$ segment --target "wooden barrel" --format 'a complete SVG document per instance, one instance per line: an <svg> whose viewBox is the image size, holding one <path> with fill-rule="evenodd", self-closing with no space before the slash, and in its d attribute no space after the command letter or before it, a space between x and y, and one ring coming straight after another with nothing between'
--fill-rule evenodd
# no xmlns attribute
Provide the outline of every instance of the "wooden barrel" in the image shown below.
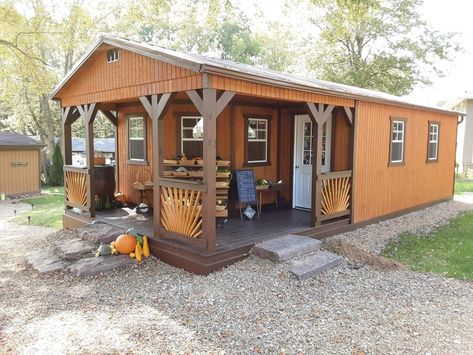
<svg viewBox="0 0 473 355"><path fill-rule="evenodd" d="M115 191L115 184L114 167L110 165L103 165L99 166L94 166L94 180L95 194L97 195L105 201L108 194L110 200L112 202Z"/></svg>

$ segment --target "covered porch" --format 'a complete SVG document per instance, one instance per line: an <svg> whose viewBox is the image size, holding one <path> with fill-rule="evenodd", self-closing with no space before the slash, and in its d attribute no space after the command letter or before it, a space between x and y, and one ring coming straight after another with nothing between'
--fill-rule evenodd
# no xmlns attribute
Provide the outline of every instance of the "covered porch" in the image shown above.
<svg viewBox="0 0 473 355"><path fill-rule="evenodd" d="M64 109L66 153L72 119L87 119L90 123L86 125L89 151L86 169L65 165L66 201L65 224L69 223L77 210L90 219L96 219L128 229L132 227L151 237L151 249L154 254L174 265L199 273L206 273L245 257L255 243L289 234L297 234L320 237L350 223L351 211L352 174L353 144L353 112L351 108L309 102L297 103L280 100L256 98L227 91L205 89L187 92L145 96L128 103L102 103ZM149 118L152 130L148 134L150 158L146 164L132 164L126 159L127 153L117 153L117 193L126 189L131 202L137 202L133 183L125 174L136 176L137 169L148 169L153 186L148 186L148 200L152 213L138 214L132 209L117 209L106 211L96 211L94 200L95 195L93 147L93 118L99 109L116 125L118 142L127 139L121 130L127 129L128 112L139 110L140 105ZM268 147L272 164L246 166L238 162L238 151L245 149L230 135L220 134L223 125L231 131L238 129L237 114L242 107L251 107L252 111L264 109L277 113L270 123L276 129L271 133L276 146ZM256 178L270 176L273 181L283 180L283 188L279 194L266 194L262 201L266 208L260 218L239 220L238 201L233 182L223 186L217 169L223 161L232 175L237 168L254 169ZM174 112L182 110L199 114L203 122L203 158L192 163L177 161L169 146L180 146L179 137L168 135L168 128L179 119ZM303 163L310 174L310 181L296 175ZM175 176L167 173L180 165L190 172ZM310 193L308 206L297 200L296 194ZM226 211L219 210L214 201L226 198ZM287 207L280 210L275 208L279 196ZM298 139L298 120L302 116L301 134ZM225 147L226 139L233 140L231 147ZM302 186L308 183L306 190L300 191ZM194 172L202 171L200 176L194 176Z"/></svg>
<svg viewBox="0 0 473 355"><path fill-rule="evenodd" d="M198 273L205 274L245 257L250 247L257 242L291 233L316 236L325 230L350 223L353 212L353 168L355 119L355 100L315 91L307 85L293 83L288 86L287 78L269 79L257 71L237 78L238 70L226 73L204 72L201 66L172 57L169 53L154 57L155 49L145 61L130 46L120 50L119 61L103 64L103 56L116 42L109 40L93 56L89 72L78 76L82 84L75 88L72 78L55 96L62 97L65 163L65 203L64 226L69 227L98 218L108 220L114 217L96 214L97 170L94 163L93 124L99 110L116 126L117 149L116 192L124 193L128 202L139 203L139 195L134 183L142 172L149 174L142 183L146 188L152 215L117 216L116 223L132 222L149 234L151 251L167 263ZM234 187L234 172L240 169L252 169L255 178L283 182L279 195L269 194L262 199L264 206L281 202L286 208L279 211L269 209L258 219L241 221L238 212L239 202ZM82 169L71 165L71 125L80 118L85 126L87 165ZM97 70L103 78L120 72L121 64L128 77L115 76L112 83L94 77ZM132 75L126 71L129 65L146 66ZM88 92L87 79L94 83L93 91ZM157 82L146 84L150 79L147 74ZM118 209L111 214L124 213ZM120 87L113 90L108 85Z"/></svg>

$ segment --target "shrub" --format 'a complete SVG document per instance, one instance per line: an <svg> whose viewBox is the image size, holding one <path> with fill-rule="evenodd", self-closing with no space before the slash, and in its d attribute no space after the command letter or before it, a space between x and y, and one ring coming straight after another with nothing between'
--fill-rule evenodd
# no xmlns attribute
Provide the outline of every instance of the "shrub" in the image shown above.
<svg viewBox="0 0 473 355"><path fill-rule="evenodd" d="M61 151L59 144L56 144L54 150L52 160L52 165L49 172L49 184L53 186L60 186L64 184L63 160L63 159Z"/></svg>

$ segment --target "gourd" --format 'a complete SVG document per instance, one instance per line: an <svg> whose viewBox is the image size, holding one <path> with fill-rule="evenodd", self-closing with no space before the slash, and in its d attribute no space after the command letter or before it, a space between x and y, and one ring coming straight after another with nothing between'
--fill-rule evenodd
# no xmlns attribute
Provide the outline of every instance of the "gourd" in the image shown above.
<svg viewBox="0 0 473 355"><path fill-rule="evenodd" d="M136 242L135 247L135 257L138 262L141 262L142 259L141 252L140 248L139 243Z"/></svg>
<svg viewBox="0 0 473 355"><path fill-rule="evenodd" d="M148 238L147 236L143 236L143 253L144 257L148 257L150 256L150 252L148 242Z"/></svg>
<svg viewBox="0 0 473 355"><path fill-rule="evenodd" d="M133 235L125 234L121 234L116 240L114 245L116 250L121 254L128 254L132 253L135 249L136 240L134 236Z"/></svg>

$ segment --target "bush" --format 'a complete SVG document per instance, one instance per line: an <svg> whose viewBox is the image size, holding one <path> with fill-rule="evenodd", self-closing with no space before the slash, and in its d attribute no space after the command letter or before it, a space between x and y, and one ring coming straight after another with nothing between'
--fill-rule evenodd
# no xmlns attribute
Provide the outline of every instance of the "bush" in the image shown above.
<svg viewBox="0 0 473 355"><path fill-rule="evenodd" d="M49 172L49 184L53 186L60 186L64 184L63 160L63 159L61 151L59 144L56 144L55 146L53 155L52 160L52 165Z"/></svg>

